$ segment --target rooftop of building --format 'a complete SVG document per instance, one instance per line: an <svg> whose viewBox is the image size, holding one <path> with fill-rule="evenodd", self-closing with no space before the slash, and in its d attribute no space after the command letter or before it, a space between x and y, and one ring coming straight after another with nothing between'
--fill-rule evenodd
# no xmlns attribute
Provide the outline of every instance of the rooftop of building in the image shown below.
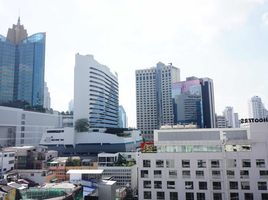
<svg viewBox="0 0 268 200"><path fill-rule="evenodd" d="M68 169L67 174L102 174L104 170L100 169L89 169L91 170L85 169L79 169L75 170L77 169L71 169L73 170L69 170Z"/></svg>

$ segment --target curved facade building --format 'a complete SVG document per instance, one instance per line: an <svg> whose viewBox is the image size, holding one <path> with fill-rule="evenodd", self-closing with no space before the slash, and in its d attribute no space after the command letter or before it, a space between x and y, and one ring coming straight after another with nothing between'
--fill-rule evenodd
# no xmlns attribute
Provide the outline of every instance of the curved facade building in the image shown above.
<svg viewBox="0 0 268 200"><path fill-rule="evenodd" d="M97 62L92 55L82 55L76 54L75 64L74 81L74 121L84 118L88 119L90 128L118 128L118 80L116 73L112 73L108 67Z"/></svg>
<svg viewBox="0 0 268 200"><path fill-rule="evenodd" d="M32 106L40 105L43 106L44 92L44 77L45 55L45 40L46 36L45 33L37 33L33 35L28 37L27 32L24 28L24 26L20 24L20 20L18 20L18 23L8 30L7 37L0 36L0 103L5 103L19 100L21 101L25 101Z"/></svg>

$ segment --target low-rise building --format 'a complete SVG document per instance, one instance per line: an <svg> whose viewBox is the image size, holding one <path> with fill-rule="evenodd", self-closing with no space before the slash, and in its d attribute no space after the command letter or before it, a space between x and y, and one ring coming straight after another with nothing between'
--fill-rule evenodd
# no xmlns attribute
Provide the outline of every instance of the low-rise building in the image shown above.
<svg viewBox="0 0 268 200"><path fill-rule="evenodd" d="M47 147L37 146L22 146L18 147L10 147L4 148L4 151L10 151L15 152L15 169L43 169L46 167L47 161L57 156L57 152L55 151L49 151L48 152Z"/></svg>
<svg viewBox="0 0 268 200"><path fill-rule="evenodd" d="M66 173L70 175L70 183L77 184L81 184L83 188L83 195L84 199L91 199L90 196L94 199L109 200L114 200L116 196L116 181L107 180L103 180L102 178L103 170L98 169L96 170L70 170Z"/></svg>
<svg viewBox="0 0 268 200"><path fill-rule="evenodd" d="M69 174L67 174L67 171L74 169L97 169L97 162L94 161L90 159L80 159L80 157L57 157L50 161L47 165L49 170L52 171L53 177L52 181L55 182L69 181Z"/></svg>
<svg viewBox="0 0 268 200"><path fill-rule="evenodd" d="M137 171L136 158L137 152L121 152L119 153L114 153L116 154L108 153L102 153L98 154L98 169L100 169L104 170L103 173L103 178L108 177L115 181L118 187L130 187L134 190L138 189L137 188Z"/></svg>
<svg viewBox="0 0 268 200"><path fill-rule="evenodd" d="M138 156L138 160L139 199L165 199L176 200L180 199L191 200L195 199L200 200L228 200L239 199L254 200L252 199L264 200L268 199L267 185L268 179L268 123L252 123L243 128L209 129L183 129L154 130L154 138L155 152L143 152Z"/></svg>

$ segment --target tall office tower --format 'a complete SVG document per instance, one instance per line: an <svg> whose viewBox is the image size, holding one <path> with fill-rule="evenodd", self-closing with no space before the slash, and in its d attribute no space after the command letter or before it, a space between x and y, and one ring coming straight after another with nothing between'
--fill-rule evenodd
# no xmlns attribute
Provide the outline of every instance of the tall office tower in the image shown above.
<svg viewBox="0 0 268 200"><path fill-rule="evenodd" d="M200 81L197 77L191 77L186 79L186 81L182 81L177 83L172 84L172 95L174 106L174 123L177 124L190 124L192 123L197 125L197 127L202 128L204 127L203 114L202 91Z"/></svg>
<svg viewBox="0 0 268 200"><path fill-rule="evenodd" d="M214 128L216 127L215 110L214 93L214 89L213 80L209 78L201 78L200 80L201 84L202 94L203 110L204 118L203 117L204 123L204 128Z"/></svg>
<svg viewBox="0 0 268 200"><path fill-rule="evenodd" d="M173 64L166 65L160 62L156 66L149 69L136 70L136 101L137 127L141 132L145 140L152 141L153 139L153 132L155 129L159 129L161 125L170 125L174 124L173 104L172 99L172 84L180 81L180 70L172 65Z"/></svg>
<svg viewBox="0 0 268 200"><path fill-rule="evenodd" d="M197 127L202 128L212 128L216 126L214 107L214 96L213 83L211 79L205 78L188 77L185 81L174 83L172 87L172 95L174 106L174 112L175 124L188 124L192 123L197 125Z"/></svg>
<svg viewBox="0 0 268 200"><path fill-rule="evenodd" d="M118 112L119 108L118 101L118 78L116 73L112 73L108 67L97 62L92 55L84 55L76 54L75 60L74 79L74 122L79 119L85 118L88 119L90 128L118 128Z"/></svg>
<svg viewBox="0 0 268 200"><path fill-rule="evenodd" d="M216 128L227 128L227 124L225 116L216 115Z"/></svg>
<svg viewBox="0 0 268 200"><path fill-rule="evenodd" d="M68 106L68 110L69 112L73 112L73 109L74 105L72 104L74 104L73 100L74 99L70 100Z"/></svg>
<svg viewBox="0 0 268 200"><path fill-rule="evenodd" d="M50 94L49 90L47 86L47 84L45 81L44 86L44 103L43 107L47 109L50 109L51 107L51 101Z"/></svg>
<svg viewBox="0 0 268 200"><path fill-rule="evenodd" d="M229 128L234 128L235 121L234 120L234 114L233 107L228 106L224 109L223 114L224 115L226 119L228 129Z"/></svg>
<svg viewBox="0 0 268 200"><path fill-rule="evenodd" d="M240 123L238 113L234 113L234 128L240 128Z"/></svg>
<svg viewBox="0 0 268 200"><path fill-rule="evenodd" d="M45 56L45 40L46 36L45 33L37 33L28 37L27 31L24 26L20 24L20 19L19 17L17 24L8 30L7 37L0 35L0 104L11 102L20 101L24 101L28 103L32 106L40 105L43 106L44 96L44 78Z"/></svg>
<svg viewBox="0 0 268 200"><path fill-rule="evenodd" d="M119 108L119 128L127 128L127 116L125 111L122 105L120 105Z"/></svg>
<svg viewBox="0 0 268 200"><path fill-rule="evenodd" d="M256 96L254 96L250 99L249 104L249 116L253 118L261 118L266 117L267 110L266 110L260 97Z"/></svg>

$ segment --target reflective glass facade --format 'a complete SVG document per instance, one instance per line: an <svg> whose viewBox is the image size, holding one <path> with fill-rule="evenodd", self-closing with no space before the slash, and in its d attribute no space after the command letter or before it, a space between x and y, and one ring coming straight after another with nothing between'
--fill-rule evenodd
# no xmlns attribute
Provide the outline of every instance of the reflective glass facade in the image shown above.
<svg viewBox="0 0 268 200"><path fill-rule="evenodd" d="M199 79L195 79L193 80L189 80L173 84L172 89L172 94L174 110L174 116L175 124L190 124L192 123L197 125L197 127L202 128L204 127L203 119L202 98L202 94L201 85Z"/></svg>
<svg viewBox="0 0 268 200"><path fill-rule="evenodd" d="M6 38L0 35L0 103L11 101L13 101L14 95L14 83L15 63L15 49L16 49L15 45L6 40Z"/></svg>
<svg viewBox="0 0 268 200"><path fill-rule="evenodd" d="M13 43L9 41L6 37L0 35L0 103L6 103L6 102L19 100L28 102L32 106L39 105L43 105L44 93L44 76L45 54L45 33L37 33L22 40L17 43ZM16 25L19 27L22 25Z"/></svg>

